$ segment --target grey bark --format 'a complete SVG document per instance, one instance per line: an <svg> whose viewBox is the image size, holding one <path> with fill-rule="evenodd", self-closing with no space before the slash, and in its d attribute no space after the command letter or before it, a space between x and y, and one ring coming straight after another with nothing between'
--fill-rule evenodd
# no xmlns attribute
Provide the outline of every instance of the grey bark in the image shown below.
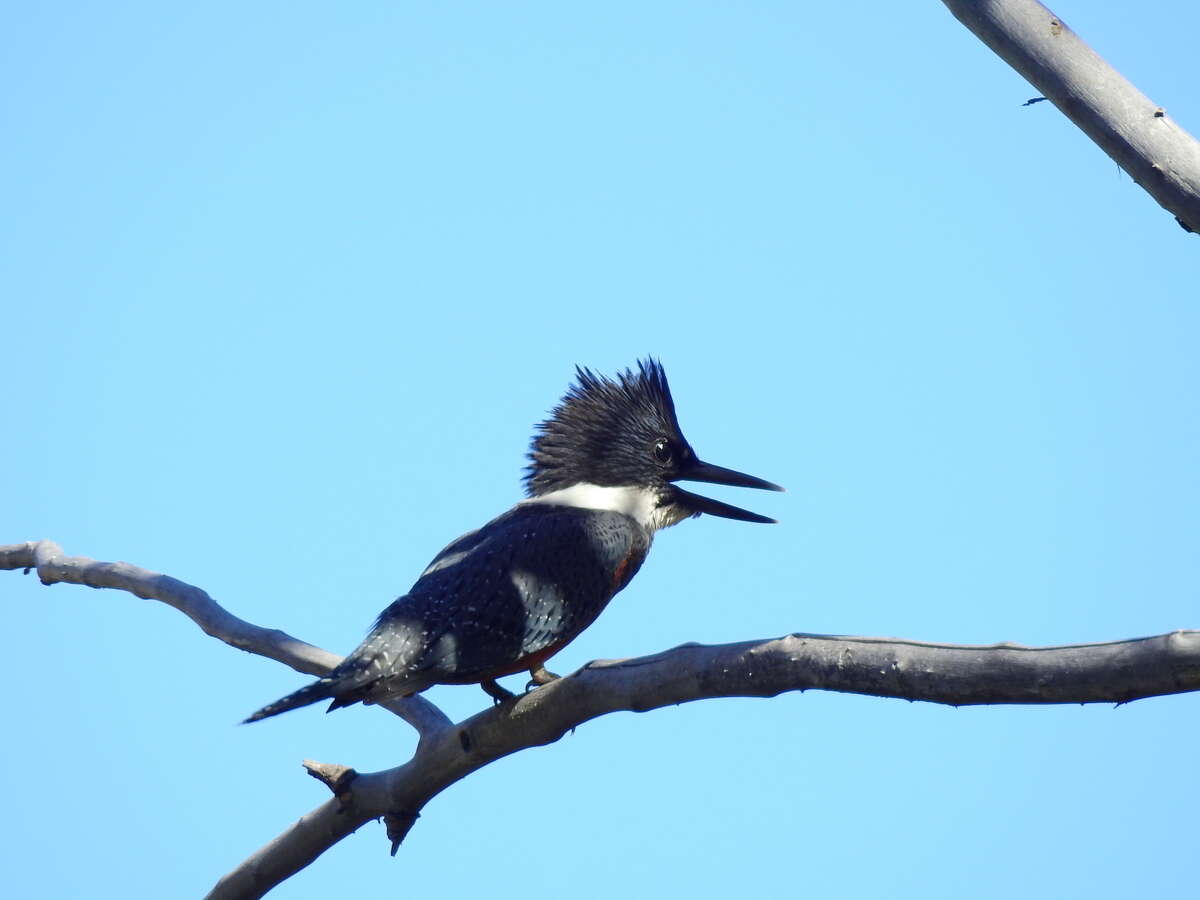
<svg viewBox="0 0 1200 900"><path fill-rule="evenodd" d="M1035 0L942 0L953 15L1057 107L1123 169L1189 232L1200 232L1200 144L1163 109L1150 100L1088 46L1059 17Z"/></svg>
<svg viewBox="0 0 1200 900"><path fill-rule="evenodd" d="M419 696L387 705L417 728L420 738L412 759L396 768L362 775L343 765L304 762L308 772L331 788L334 797L293 824L221 879L208 896L223 899L260 897L369 820L383 817L394 851L427 803L450 785L482 767L519 750L550 743L592 718L618 711L643 712L669 705L718 697L770 697L788 691L819 689L951 704L1126 702L1145 697L1200 690L1200 631L1179 631L1164 635L1105 643L1036 648L1007 644L972 646L925 643L901 639L795 634L776 639L711 646L691 644L638 659L592 661L577 672L454 724L435 706ZM341 658L276 630L257 627L228 613L199 588L136 566L65 556L55 543L42 541L0 547L0 569L35 569L44 584L66 582L118 589L174 606L219 640L314 675L327 671Z"/></svg>
<svg viewBox="0 0 1200 900"><path fill-rule="evenodd" d="M337 797L308 814L225 876L208 896L214 900L259 897L372 818L385 817L394 849L425 804L447 787L472 772L513 752L553 742L587 720L615 711L641 711L713 697L770 697L789 690L823 689L953 704L1122 702L1140 697L1200 689L1200 632L1190 631L1128 641L1049 648L1028 648L1009 644L969 647L897 640L796 634L774 640L714 646L686 645L646 658L592 662L579 671L507 703L478 714L425 741L408 763L390 770L355 777Z"/></svg>
<svg viewBox="0 0 1200 900"><path fill-rule="evenodd" d="M326 674L339 664L342 657L293 637L281 630L264 628L245 621L228 612L201 589L169 576L122 562L102 562L83 557L68 557L54 541L44 540L0 547L0 569L36 570L43 585L67 583L122 590L144 599L155 599L179 610L199 626L205 633L239 649L278 661L301 673L319 676ZM428 731L449 724L449 719L435 705L418 696L404 699L399 698L382 705L408 722L423 736Z"/></svg>

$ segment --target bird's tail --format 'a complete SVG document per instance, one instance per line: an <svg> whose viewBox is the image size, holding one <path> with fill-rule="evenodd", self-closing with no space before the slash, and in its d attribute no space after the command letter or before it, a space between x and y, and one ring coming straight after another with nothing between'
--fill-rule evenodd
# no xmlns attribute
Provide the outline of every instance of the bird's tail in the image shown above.
<svg viewBox="0 0 1200 900"><path fill-rule="evenodd" d="M244 720L241 724L247 724L333 697L341 679L330 676L322 678L260 709Z"/></svg>

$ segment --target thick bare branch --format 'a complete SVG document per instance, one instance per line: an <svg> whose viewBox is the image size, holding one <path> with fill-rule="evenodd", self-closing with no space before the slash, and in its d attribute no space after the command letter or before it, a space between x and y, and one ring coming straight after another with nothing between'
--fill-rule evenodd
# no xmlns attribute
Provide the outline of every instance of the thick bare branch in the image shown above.
<svg viewBox="0 0 1200 900"><path fill-rule="evenodd" d="M1035 648L1014 645L962 646L889 639L797 634L774 640L713 646L687 645L645 658L593 662L577 672L473 717L421 745L411 761L393 770L357 776L337 800L314 810L220 881L209 898L256 898L317 858L319 854L373 818L385 816L410 825L427 802L445 788L479 768L520 750L549 743L588 720L617 711L644 711L695 700L723 697L771 697L787 691L821 689L950 704L1125 702L1145 697L1200 690L1200 631L1180 631L1160 636L1107 643Z"/></svg>
<svg viewBox="0 0 1200 900"><path fill-rule="evenodd" d="M259 897L369 820L383 817L394 850L430 799L461 778L513 752L552 742L588 720L617 711L646 711L668 705L719 697L769 697L788 691L820 689L952 704L1125 702L1145 697L1200 690L1200 631L1180 631L1161 636L1108 643L1036 648L1013 645L961 646L892 639L797 634L773 640L713 646L690 644L648 657L596 662L453 726L438 708L418 697L385 704L419 728L422 737L410 762L393 769L364 775L340 765L308 764L308 770L335 790L335 797L304 817L223 878L209 896L216 898ZM259 628L230 615L198 587L130 565L65 556L55 543L44 541L0 547L0 569L36 569L43 583L67 582L119 589L170 604L197 622L207 633L237 647L276 659L312 675L330 670L340 658L275 630Z"/></svg>
<svg viewBox="0 0 1200 900"><path fill-rule="evenodd" d="M1036 0L942 0L955 17L1051 101L1181 224L1189 232L1200 232L1200 143L1081 40L1062 20Z"/></svg>
<svg viewBox="0 0 1200 900"><path fill-rule="evenodd" d="M56 542L43 540L0 547L0 569L36 570L42 584L68 583L122 590L142 598L161 601L184 613L207 634L239 649L275 660L303 673L320 676L329 673L343 657L293 637L280 630L259 627L232 615L201 589L171 577L123 562L109 563L86 558L66 556ZM450 725L450 720L433 704L421 697L412 697L381 704L415 727L423 738L430 733Z"/></svg>

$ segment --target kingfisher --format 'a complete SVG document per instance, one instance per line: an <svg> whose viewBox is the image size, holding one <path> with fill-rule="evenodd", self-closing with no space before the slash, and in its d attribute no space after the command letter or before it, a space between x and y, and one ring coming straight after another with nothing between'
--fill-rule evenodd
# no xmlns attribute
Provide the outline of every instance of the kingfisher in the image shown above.
<svg viewBox="0 0 1200 900"><path fill-rule="evenodd" d="M436 684L479 684L498 703L513 696L496 679L528 670L533 686L556 679L544 663L584 631L639 571L657 531L701 514L757 523L773 523L774 519L682 489L674 483L683 480L779 491L784 489L763 479L701 461L681 431L664 368L652 357L610 378L577 366L576 379L547 419L536 427L524 481L526 498L487 524L451 542L427 567L410 590L382 611L364 641L328 675L260 709L244 721L253 722L328 698L331 709L418 693Z"/></svg>

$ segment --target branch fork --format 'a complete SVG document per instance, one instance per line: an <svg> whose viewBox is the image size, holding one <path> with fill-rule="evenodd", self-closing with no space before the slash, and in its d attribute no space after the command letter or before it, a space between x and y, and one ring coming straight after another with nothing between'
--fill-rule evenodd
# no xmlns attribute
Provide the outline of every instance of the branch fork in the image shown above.
<svg viewBox="0 0 1200 900"><path fill-rule="evenodd" d="M1163 635L1113 642L1052 647L1026 647L1012 643L966 646L897 639L796 633L778 638L719 645L688 644L637 659L595 660L563 678L542 672L541 685L456 723L423 697L396 698L379 704L411 724L419 738L411 760L394 768L364 775L345 765L304 761L306 771L331 789L331 799L303 817L223 877L208 896L212 898L258 898L372 819L383 819L393 855L428 802L447 787L480 768L519 750L551 743L591 719L617 711L644 711L691 701L721 697L771 697L784 692L819 689L948 704L1126 703L1139 698L1200 690L1200 631L1178 631ZM52 540L0 546L0 569L36 571L43 584L70 583L121 590L172 605L212 636L232 646L273 659L306 674L324 675L335 667L342 657L274 629L261 628L232 615L201 589L171 577L126 563L109 563L66 555Z"/></svg>

